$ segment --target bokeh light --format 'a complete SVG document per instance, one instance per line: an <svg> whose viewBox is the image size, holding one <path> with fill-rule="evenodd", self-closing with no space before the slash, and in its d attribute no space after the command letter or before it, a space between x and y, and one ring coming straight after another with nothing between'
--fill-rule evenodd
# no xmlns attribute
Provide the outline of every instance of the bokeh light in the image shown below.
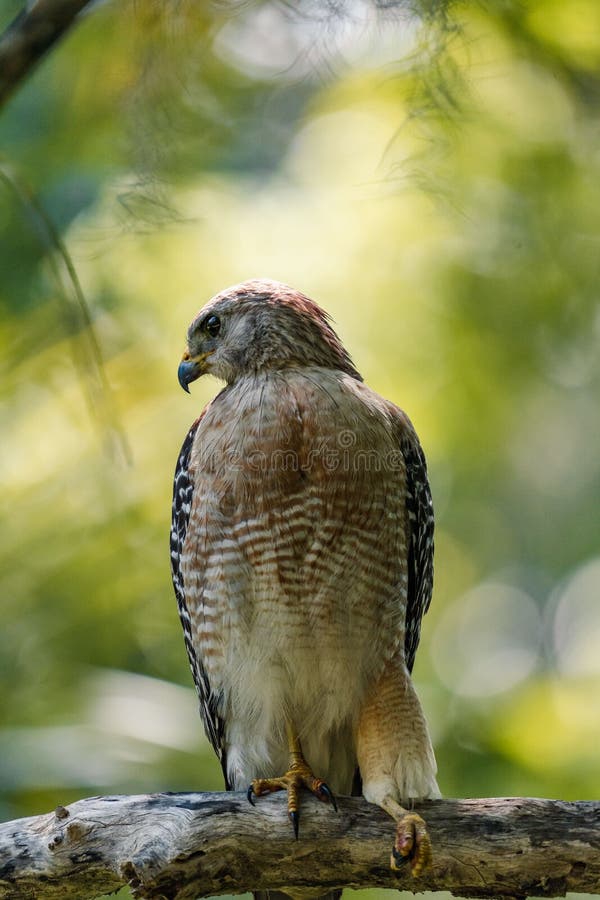
<svg viewBox="0 0 600 900"><path fill-rule="evenodd" d="M414 675L435 735L441 790L448 795L538 795L577 799L598 796L600 698L600 379L598 281L600 166L598 119L600 40L596 3L583 1L448 5L444 16L418 16L419 4L347 4L306 4L301 15L288 4L215 4L205 8L187 1L174 6L96 3L71 36L51 53L1 115L4 167L26 184L54 220L83 287L110 388L108 404L89 353L89 330L76 313L64 274L32 211L7 190L0 205L2 499L0 673L0 811L5 819L43 811L90 793L220 788L221 771L202 733L170 581L168 543L172 474L181 441L194 418L220 387L212 379L198 381L189 398L178 387L176 373L188 322L212 293L247 277L268 276L296 285L327 308L366 382L409 412L427 453L437 516L435 594L424 625ZM130 464L116 451L119 425L130 450Z"/></svg>
<svg viewBox="0 0 600 900"><path fill-rule="evenodd" d="M557 604L554 619L554 644L559 672L566 677L597 677L600 681L600 557L597 557L578 568L557 591Z"/></svg>
<svg viewBox="0 0 600 900"><path fill-rule="evenodd" d="M512 689L533 672L538 660L541 637L541 617L533 600L523 591L510 585L488 582L479 585L446 607L433 635L431 646L433 665L441 681L457 694L468 697L484 697Z"/></svg>

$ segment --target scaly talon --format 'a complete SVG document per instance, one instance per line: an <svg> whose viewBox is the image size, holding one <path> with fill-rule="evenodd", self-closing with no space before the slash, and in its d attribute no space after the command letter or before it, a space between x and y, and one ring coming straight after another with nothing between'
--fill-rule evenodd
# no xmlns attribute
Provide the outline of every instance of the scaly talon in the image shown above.
<svg viewBox="0 0 600 900"><path fill-rule="evenodd" d="M337 813L337 806L334 795L329 787L322 779L316 778L303 757L299 740L292 726L288 723L287 727L290 758L289 770L282 777L254 779L247 790L247 797L250 803L255 806L253 796L259 797L263 794L282 790L286 790L288 795L288 815L293 827L296 839L298 838L300 814L299 809L299 794L302 787L307 789L323 802L330 802Z"/></svg>
<svg viewBox="0 0 600 900"><path fill-rule="evenodd" d="M289 812L289 817L292 823L295 837L296 841L299 836L299 823L300 815L298 810L294 810Z"/></svg>
<svg viewBox="0 0 600 900"><path fill-rule="evenodd" d="M413 813L408 813L398 821L396 838L390 860L391 869L397 872L407 860L410 864L412 876L417 877L431 864L432 856L431 843L424 820L418 815Z"/></svg>
<svg viewBox="0 0 600 900"><path fill-rule="evenodd" d="M317 792L319 797L324 802L330 802L337 814L338 810L337 803L335 797L328 786L325 782L321 782Z"/></svg>
<svg viewBox="0 0 600 900"><path fill-rule="evenodd" d="M299 810L300 801L299 797L301 788L304 787L312 793L322 802L330 802L337 812L337 805L333 794L328 786L321 779L317 779L306 764L300 765L296 762L284 776L270 779L255 779L247 789L247 798L254 807L254 797L259 797L264 794L287 789L288 797L288 814L293 826L295 837L298 837L300 815Z"/></svg>

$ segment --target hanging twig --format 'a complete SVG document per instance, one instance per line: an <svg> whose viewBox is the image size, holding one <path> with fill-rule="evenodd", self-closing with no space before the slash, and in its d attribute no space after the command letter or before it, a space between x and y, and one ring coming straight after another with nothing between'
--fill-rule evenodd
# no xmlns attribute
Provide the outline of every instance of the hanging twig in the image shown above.
<svg viewBox="0 0 600 900"><path fill-rule="evenodd" d="M131 451L126 437L115 410L110 386L107 379L99 341L97 337L92 317L73 262L58 230L40 202L19 177L5 166L0 165L0 180L19 202L38 234L56 286L58 297L62 305L69 332L75 365L80 375L84 393L92 420L99 422L102 439L113 456L122 457L126 462L131 463Z"/></svg>

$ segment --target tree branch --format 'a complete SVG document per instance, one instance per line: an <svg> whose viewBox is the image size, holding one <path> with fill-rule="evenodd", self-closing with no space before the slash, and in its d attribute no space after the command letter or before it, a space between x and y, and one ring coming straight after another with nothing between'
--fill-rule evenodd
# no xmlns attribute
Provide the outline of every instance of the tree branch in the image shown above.
<svg viewBox="0 0 600 900"><path fill-rule="evenodd" d="M523 898L529 895L562 896L568 891L600 894L600 802L569 802L534 799L431 800L414 806L426 819L434 848L433 868L416 881L407 871L397 875L387 868L395 825L382 811L360 798L340 799L338 814L308 797L304 800L299 841L294 841L283 797L263 797L253 809L241 793L191 793L101 797L82 800L49 814L0 824L0 897L21 900L56 898L92 898L129 883L135 897L181 900L202 896L291 887L377 887L416 890L449 890L463 897Z"/></svg>
<svg viewBox="0 0 600 900"><path fill-rule="evenodd" d="M89 4L91 0L34 0L21 11L0 37L0 108L7 101L19 84L34 67L45 53L64 35L83 8Z"/></svg>

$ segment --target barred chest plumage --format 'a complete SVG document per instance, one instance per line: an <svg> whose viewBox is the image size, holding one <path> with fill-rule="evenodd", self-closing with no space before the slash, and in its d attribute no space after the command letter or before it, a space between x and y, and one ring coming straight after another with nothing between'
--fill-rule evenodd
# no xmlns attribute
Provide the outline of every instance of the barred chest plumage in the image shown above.
<svg viewBox="0 0 600 900"><path fill-rule="evenodd" d="M379 675L381 665L404 640L407 577L406 516L404 497L404 464L389 404L362 383L339 371L317 368L288 369L240 379L214 399L198 425L188 466L196 487L181 561L193 639L227 724L225 738L230 779L235 786L243 786L252 777L272 774L286 759L281 727L289 713L301 724L306 752L331 780L334 789L348 792L356 761L348 757L352 732L365 688ZM345 747L342 760L335 749L336 742Z"/></svg>
<svg viewBox="0 0 600 900"><path fill-rule="evenodd" d="M425 457L414 429L404 412L367 388L324 311L309 298L286 285L266 279L254 279L221 291L206 304L190 324L177 378L184 389L205 373L214 374L228 385L189 429L179 454L175 473L170 547L174 588L206 733L221 762L227 788L247 788L249 801L272 791L286 790L288 818L298 838L302 791L333 805L335 793L359 793L386 811L397 824L390 865L397 869L408 859L414 876L431 865L431 843L424 820L401 804L412 798L439 796L435 760L423 713L410 676L420 636L421 621L430 604L433 581L433 510ZM284 889L294 896L303 894L292 887Z"/></svg>

